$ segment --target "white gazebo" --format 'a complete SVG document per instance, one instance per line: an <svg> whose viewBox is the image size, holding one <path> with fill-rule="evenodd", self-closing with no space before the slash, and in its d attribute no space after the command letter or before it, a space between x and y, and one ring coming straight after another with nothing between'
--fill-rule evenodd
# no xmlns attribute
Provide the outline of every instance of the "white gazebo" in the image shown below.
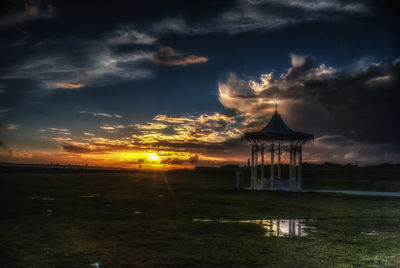
<svg viewBox="0 0 400 268"><path fill-rule="evenodd" d="M251 184L250 189L257 190L270 190L299 191L302 187L302 149L304 144L309 141L314 139L314 135L292 130L286 125L277 111L277 105L276 110L267 126L261 130L256 132L248 132L244 134L243 138L251 143ZM282 167L281 160L283 151L289 153L289 167L288 178L282 178ZM270 155L270 170L268 178L265 172L265 155ZM275 157L277 157L277 164L275 164ZM261 161L259 162L259 157Z"/></svg>

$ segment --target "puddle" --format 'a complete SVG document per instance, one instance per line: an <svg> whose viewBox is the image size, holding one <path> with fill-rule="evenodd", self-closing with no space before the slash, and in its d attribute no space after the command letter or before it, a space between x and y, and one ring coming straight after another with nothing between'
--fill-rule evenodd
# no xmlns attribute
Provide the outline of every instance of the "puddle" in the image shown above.
<svg viewBox="0 0 400 268"><path fill-rule="evenodd" d="M96 262L89 265L96 267L94 268L99 268L100 267L100 263L98 262Z"/></svg>
<svg viewBox="0 0 400 268"><path fill-rule="evenodd" d="M34 196L29 198L32 200L37 200L37 199L45 201L53 201L54 199L55 198L44 196Z"/></svg>
<svg viewBox="0 0 400 268"><path fill-rule="evenodd" d="M79 196L82 198L95 198L99 196L99 194L90 194L92 195L87 195Z"/></svg>
<svg viewBox="0 0 400 268"><path fill-rule="evenodd" d="M362 235L373 236L379 235L378 234L378 233L374 231L370 231L372 232L361 232Z"/></svg>
<svg viewBox="0 0 400 268"><path fill-rule="evenodd" d="M265 237L276 237L299 236L306 236L310 233L306 233L306 229L316 229L306 224L307 221L303 219L267 219L245 220L229 220L221 219L217 220L207 219L194 219L191 221L198 222L206 222L229 223L233 223L254 224L261 225L265 232Z"/></svg>

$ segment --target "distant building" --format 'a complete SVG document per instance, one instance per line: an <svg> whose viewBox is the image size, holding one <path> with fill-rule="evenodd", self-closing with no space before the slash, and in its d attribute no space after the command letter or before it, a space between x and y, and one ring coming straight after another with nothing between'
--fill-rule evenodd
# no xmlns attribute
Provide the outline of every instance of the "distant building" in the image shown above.
<svg viewBox="0 0 400 268"><path fill-rule="evenodd" d="M226 169L238 169L239 167L239 165L234 164L231 164L227 165L223 165L219 168Z"/></svg>
<svg viewBox="0 0 400 268"><path fill-rule="evenodd" d="M216 169L216 167L202 166L195 166L194 170L207 170Z"/></svg>

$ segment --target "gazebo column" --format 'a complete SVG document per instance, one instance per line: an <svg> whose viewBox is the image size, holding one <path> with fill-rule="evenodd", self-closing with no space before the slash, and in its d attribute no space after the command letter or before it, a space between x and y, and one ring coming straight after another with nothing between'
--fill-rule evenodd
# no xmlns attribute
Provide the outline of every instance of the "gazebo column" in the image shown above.
<svg viewBox="0 0 400 268"><path fill-rule="evenodd" d="M274 186L274 145L272 141L271 146L271 158L270 173L271 187L273 190Z"/></svg>
<svg viewBox="0 0 400 268"><path fill-rule="evenodd" d="M290 148L289 153L290 157L289 166L289 179L292 180L293 178L293 146L294 145L290 144Z"/></svg>
<svg viewBox="0 0 400 268"><path fill-rule="evenodd" d="M263 143L261 146L261 180L265 179L264 178L264 152L265 148Z"/></svg>
<svg viewBox="0 0 400 268"><path fill-rule="evenodd" d="M300 144L299 149L299 155L298 172L298 183L297 187L299 191L300 190L302 189L302 147Z"/></svg>
<svg viewBox="0 0 400 268"><path fill-rule="evenodd" d="M254 170L255 176L255 181L254 179L255 184L254 185L255 189L257 188L258 172L258 151L259 149L258 145L255 145L255 172Z"/></svg>
<svg viewBox="0 0 400 268"><path fill-rule="evenodd" d="M277 166L278 171L277 178L280 179L281 179L281 142L279 142L278 145L278 168Z"/></svg>
<svg viewBox="0 0 400 268"><path fill-rule="evenodd" d="M297 167L296 162L297 146L294 146L293 151L293 177L297 182L297 173L296 171Z"/></svg>
<svg viewBox="0 0 400 268"><path fill-rule="evenodd" d="M254 174L255 176L254 171L254 157L255 145L252 145L251 148L251 188L254 189Z"/></svg>

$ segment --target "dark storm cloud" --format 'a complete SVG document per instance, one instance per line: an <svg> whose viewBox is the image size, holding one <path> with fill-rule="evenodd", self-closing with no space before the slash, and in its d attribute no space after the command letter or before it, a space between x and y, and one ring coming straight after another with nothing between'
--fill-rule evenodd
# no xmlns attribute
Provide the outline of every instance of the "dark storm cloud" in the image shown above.
<svg viewBox="0 0 400 268"><path fill-rule="evenodd" d="M99 14L95 13L97 9L86 11L87 26L93 34L82 34L78 31L74 34L53 34L48 36L44 34L45 38L35 38L33 33L41 35L40 31L25 32L5 41L1 48L12 52L5 54L5 66L0 66L0 76L6 87L14 80L30 79L30 88L35 87L50 89L76 89L88 87L97 87L130 81L154 78L154 70L147 63L152 60L159 64L177 66L207 62L208 57L182 54L167 46L162 46L155 52L151 45L159 43L161 38L169 34L201 34L217 32L236 33L258 29L265 30L304 21L334 18L368 13L367 4L356 1L349 3L337 0L331 1L289 1L267 0L261 1L240 0L221 3L206 3L197 9L188 7L177 17L173 11L182 7L176 3L171 2L169 7L165 5L163 15L150 20L144 19L140 11L153 8L151 3L137 5L133 14L139 19L130 24L124 16L124 10L119 10L124 23L114 23L107 27L100 28L96 26L97 15L102 15L103 10L99 7ZM5 14L5 20L20 14L28 18L53 17L57 10L54 4L48 1L17 1L10 4ZM60 14L73 11L67 3L60 2ZM56 27L61 26L64 19L68 23L68 17L62 17L55 22ZM202 9L212 15L212 20L202 14ZM75 11L77 18L83 15ZM9 27L13 25L5 23ZM75 7L79 11L79 7Z"/></svg>
<svg viewBox="0 0 400 268"><path fill-rule="evenodd" d="M160 141L147 145L151 148L156 149L163 149L172 151L181 152L200 153L205 155L209 155L213 156L222 157L226 156L227 153L239 153L239 156L241 151L248 151L248 144L242 143L240 138L231 138L233 139L228 139L222 142L184 142L164 141ZM196 161L193 158L192 161Z"/></svg>
<svg viewBox="0 0 400 268"><path fill-rule="evenodd" d="M186 161L182 159L172 158L166 158L161 161L162 164L175 165L181 165L188 161Z"/></svg>
<svg viewBox="0 0 400 268"><path fill-rule="evenodd" d="M324 136L317 138L317 142L322 145L329 146L339 146L343 147L347 146L351 146L359 144L349 139L344 136L340 135L328 135Z"/></svg>
<svg viewBox="0 0 400 268"><path fill-rule="evenodd" d="M33 50L17 60L7 65L7 68L0 68L0 77L5 87L9 87L13 81L21 81L26 80L32 90L32 85L42 89L60 89L75 90L86 87L99 87L137 80L150 79L154 77L155 72L150 64L152 61L159 64L178 66L208 62L206 57L191 55L182 55L170 47L162 47L156 52L147 48L133 47L125 50L117 49L115 45L129 41L124 39L134 38L128 32L126 36L121 33L116 37L109 37L105 43L100 40L86 40L73 38L65 40L41 41ZM143 38L142 42L148 42L143 39L149 38L138 34L139 38Z"/></svg>
<svg viewBox="0 0 400 268"><path fill-rule="evenodd" d="M318 136L310 150L319 160L330 159L328 154L334 153L337 159L351 159L362 154L369 161L368 155L387 152L385 159L400 159L390 152L397 143L394 133L398 133L397 107L394 103L398 96L394 88L398 85L397 64L375 64L353 73L317 64L316 59L292 55L292 68L280 76L265 73L259 81L249 81L233 75L220 84L220 100L227 112L211 113L221 109L217 101L208 99L204 95L215 91L216 79L230 70L256 72L270 68L283 68L270 54L285 53L289 50L302 51L298 36L295 41L279 38L295 27L313 33L316 24L324 21L331 31L341 24L351 25L381 11L373 8L372 1L312 0L254 0L185 2L177 1L145 1L137 2L115 1L110 4L101 4L97 1L83 1L77 4L72 1L10 1L12 8L1 14L0 29L2 35L0 71L0 115L8 120L1 123L2 133L32 136L32 131L25 123L38 120L40 135L54 143L66 154L97 154L136 150L171 151L181 153L178 157L174 155L169 156L169 163L194 164L206 155L217 156L221 158L248 158L248 144L240 143L240 137L245 131L259 129L267 123L274 108L274 100L279 100L279 109L291 127L313 133ZM317 30L316 39L306 40L308 52L317 53L328 46L313 40L326 41ZM207 62L209 56L213 61L199 66L194 80L190 68L177 68L171 67ZM343 49L354 48L340 38L326 34L336 43L343 42ZM201 104L188 107L202 93L204 98ZM351 63L358 57L346 52L340 57L348 57ZM374 45L368 50L383 50L389 46ZM31 113L27 103L42 106ZM391 22L376 26L383 30ZM15 111L7 113L1 111L12 107ZM275 37L280 40L278 44L269 41ZM390 35L390 31L382 31L382 35ZM342 52L334 51L332 58ZM177 96L181 87L186 89ZM56 125L63 128L47 128ZM16 123L25 127L18 129ZM369 29L364 33L369 37Z"/></svg>
<svg viewBox="0 0 400 268"><path fill-rule="evenodd" d="M306 76L309 71L316 67L316 63L314 59L310 57L301 57L294 55L292 55L292 68L289 69L288 73L284 75L285 80L290 81L295 81L300 78Z"/></svg>
<svg viewBox="0 0 400 268"><path fill-rule="evenodd" d="M290 0L237 0L231 5L227 5L226 9L210 17L198 19L189 23L183 17L169 17L155 23L149 30L159 34L166 33L189 34L202 34L216 32L227 32L233 34L256 30L264 31L308 21L326 20L344 18L344 17L365 15L369 13L369 8L366 2L358 1L351 1L351 2L336 0L323 1L317 0L306 1Z"/></svg>
<svg viewBox="0 0 400 268"><path fill-rule="evenodd" d="M56 6L52 2L48 1L32 0L26 0L22 1L17 0L15 1L7 1L4 5L7 14L0 19L0 27L9 27L17 24L21 24L28 21L44 19L49 19L53 17L57 10Z"/></svg>
<svg viewBox="0 0 400 268"><path fill-rule="evenodd" d="M395 59L392 63L374 63L355 72L341 71L323 64L317 65L315 60L310 57L292 55L292 67L285 73L276 78L273 73L262 75L259 82L252 80L247 82L233 75L226 82L220 83L220 100L223 105L231 109L236 109L238 113L253 117L253 121L264 122L268 119L265 115L272 114L274 107L274 102L278 100L280 109L290 126L295 129L310 132L322 137L318 145L334 144L343 147L350 146L354 147L380 145L373 150L377 152L380 147L395 153L400 147L398 136L400 132L400 109L398 104L400 83L399 79L400 65ZM261 123L255 125L261 128ZM386 153L382 151L382 155Z"/></svg>
<svg viewBox="0 0 400 268"><path fill-rule="evenodd" d="M200 160L201 162L199 155L193 155L187 159L171 158L166 158L161 161L162 164L173 165L191 164L195 164L199 163Z"/></svg>
<svg viewBox="0 0 400 268"><path fill-rule="evenodd" d="M41 88L54 89L58 88L71 89L75 89L87 86L103 86L108 84L126 80L135 80L148 78L152 76L153 72L143 65L143 62L148 61L152 58L152 53L141 50L136 50L130 51L121 55L115 55L108 46L104 45L98 41L88 41L77 39L70 40L42 43L22 60L13 64L6 69L2 69L0 73L0 78L6 82L14 79L28 79L36 82Z"/></svg>
<svg viewBox="0 0 400 268"><path fill-rule="evenodd" d="M307 146L305 152L305 158L309 161L323 162L326 161L340 163L349 163L365 165L365 164L388 163L398 163L400 160L400 152L390 144L376 143L378 144L365 144L341 135L328 135L316 138L314 142Z"/></svg>
<svg viewBox="0 0 400 268"><path fill-rule="evenodd" d="M294 117L293 121L298 120L300 125L307 126L315 131L323 129L327 133L334 133L343 134L359 141L370 143L391 143L399 146L398 134L400 133L400 123L398 115L400 110L396 100L400 97L399 86L400 65L379 64L368 67L354 74L350 74L343 72L338 72L334 75L325 77L312 77L304 79L303 86L294 86L282 94L277 94L277 98L289 98L304 101L296 103L289 108ZM302 117L301 113L313 115L313 125L307 123L306 117ZM299 76L298 81L303 80Z"/></svg>
<svg viewBox="0 0 400 268"><path fill-rule="evenodd" d="M150 35L150 34L143 32L139 31L136 29L131 25L125 25L120 27L116 30L110 33L106 34L105 41L110 45L124 45L131 44L150 45L156 42L157 38Z"/></svg>
<svg viewBox="0 0 400 268"><path fill-rule="evenodd" d="M128 151L133 149L141 149L140 146L137 146L133 143L128 142L124 141L114 140L109 140L102 138L93 138L93 139L80 140L86 142L76 142L71 140L69 141L61 141L60 146L65 152L73 153L78 154L92 154L111 153L117 151ZM89 143L88 140L92 140Z"/></svg>

